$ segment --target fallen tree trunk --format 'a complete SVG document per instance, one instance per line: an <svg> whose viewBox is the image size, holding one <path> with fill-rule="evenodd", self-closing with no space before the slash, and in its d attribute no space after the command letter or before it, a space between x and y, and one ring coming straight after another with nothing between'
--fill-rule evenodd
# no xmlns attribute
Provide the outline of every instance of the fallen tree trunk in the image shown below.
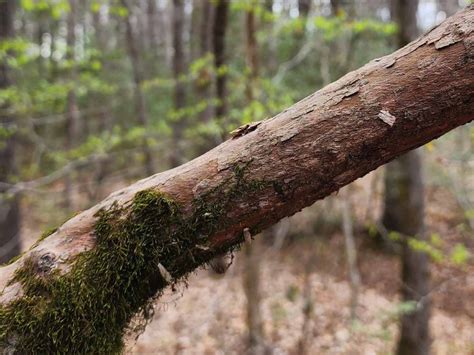
<svg viewBox="0 0 474 355"><path fill-rule="evenodd" d="M16 261L2 268L0 275L0 347L7 351L28 352L108 352L121 350L123 332L133 315L147 309L150 299L217 255L236 247L243 241L243 232L254 234L322 198L403 153L419 146L474 118L474 6L470 6L424 36L391 55L377 59L308 97L271 119L241 127L229 140L195 160L172 170L149 177L111 195L98 205L77 215L48 236L43 238Z"/></svg>

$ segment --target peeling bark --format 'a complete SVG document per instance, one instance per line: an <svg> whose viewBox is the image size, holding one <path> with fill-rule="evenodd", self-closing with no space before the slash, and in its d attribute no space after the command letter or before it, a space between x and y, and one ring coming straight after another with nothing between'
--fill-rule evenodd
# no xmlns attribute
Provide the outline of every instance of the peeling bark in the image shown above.
<svg viewBox="0 0 474 355"><path fill-rule="evenodd" d="M181 269L173 270L164 262L161 266L170 273L173 280L177 280L206 261L243 241L243 229L248 228L252 235L336 191L345 185L406 152L420 146L458 126L474 120L474 6L470 6L424 36L389 56L375 60L302 100L273 118L264 121L247 133L228 140L209 152L177 168L151 176L112 194L99 204L75 216L24 254L20 259L2 268L0 275L0 307L6 307L24 294L22 282L11 280L15 272L32 259L37 265L33 270L42 274L53 270L64 278L72 268L77 254L95 249L97 242L97 212L118 205L125 214L134 206L130 203L138 193L150 189L164 195L179 207L182 218L195 217L207 217L209 212L199 216L199 201L206 200L207 207L217 203L224 209L213 222L218 228L214 229L198 228L196 238L206 237L206 245L196 244L192 250L181 249L172 255L173 265L183 265ZM378 116L383 109L398 119L391 126L381 120ZM169 282L152 283L157 291L165 287ZM448 38L451 44L438 49L437 43L445 43ZM236 194L234 188L241 188L243 193ZM164 272L157 266L156 275ZM47 268L40 267L47 260ZM386 63L395 62L387 68Z"/></svg>

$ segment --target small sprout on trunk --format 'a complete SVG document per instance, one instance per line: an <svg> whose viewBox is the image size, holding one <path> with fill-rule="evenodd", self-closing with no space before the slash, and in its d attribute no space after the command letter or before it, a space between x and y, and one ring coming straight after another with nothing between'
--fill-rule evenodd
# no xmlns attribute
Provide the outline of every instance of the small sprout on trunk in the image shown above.
<svg viewBox="0 0 474 355"><path fill-rule="evenodd" d="M250 245L252 241L251 232L250 234L249 228L245 228L243 231L244 240L247 245Z"/></svg>
<svg viewBox="0 0 474 355"><path fill-rule="evenodd" d="M160 273L163 278L167 283L171 283L173 279L172 276L164 266L160 263L158 263L158 268Z"/></svg>

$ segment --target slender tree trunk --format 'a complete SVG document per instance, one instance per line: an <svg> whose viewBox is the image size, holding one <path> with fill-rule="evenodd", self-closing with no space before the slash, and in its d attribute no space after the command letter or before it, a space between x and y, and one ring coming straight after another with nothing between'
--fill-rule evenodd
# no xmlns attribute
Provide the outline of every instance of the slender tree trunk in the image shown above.
<svg viewBox="0 0 474 355"><path fill-rule="evenodd" d="M158 13L157 0L145 0L146 2L145 6L146 18L146 37L144 41L146 52L146 66L148 77L153 78L159 73L159 64L161 60L160 55L160 44L158 30L159 32L158 23L159 22Z"/></svg>
<svg viewBox="0 0 474 355"><path fill-rule="evenodd" d="M244 245L244 260L243 283L246 300L246 315L248 332L247 337L247 345L248 353L256 355L264 353L265 349L262 318L261 313L260 266L261 254L260 256L261 242L257 246L256 242L246 242Z"/></svg>
<svg viewBox="0 0 474 355"><path fill-rule="evenodd" d="M66 141L65 145L67 150L70 150L77 146L80 129L80 116L77 101L76 90L72 87L68 92L66 105L67 109L67 117L66 124L67 128ZM77 11L77 5L76 0L69 0L70 10L67 17L67 34L66 38L67 50L67 54L66 58L71 62L71 69L69 74L70 84L75 85L74 83L77 78L77 74L75 66L76 27ZM71 174L67 174L65 180L65 205L68 210L74 210L74 182Z"/></svg>
<svg viewBox="0 0 474 355"><path fill-rule="evenodd" d="M5 263L20 252L21 247L20 230L20 214L19 197L18 193L9 194L6 189L0 185L0 264ZM15 154L16 156L16 142L14 130L16 128L14 115L8 113L9 109L8 105L0 105L0 128L10 127L11 131L10 135L5 138L0 138L0 182L10 182L16 173ZM0 42L14 38L14 28L13 24L15 11L15 0L5 0L0 2ZM0 90L8 88L11 84L11 76L5 60L0 63Z"/></svg>
<svg viewBox="0 0 474 355"><path fill-rule="evenodd" d="M201 1L191 0L192 6L192 10L189 19L188 34L189 42L188 59L190 64L200 57L201 49L201 45L200 41L201 33L200 34L201 26L201 19L203 15L203 8L205 5L206 1L200 0Z"/></svg>
<svg viewBox="0 0 474 355"><path fill-rule="evenodd" d="M124 7L128 9L128 13L125 19L126 29L126 39L128 52L132 67L134 86L134 94L135 108L138 118L138 123L146 128L150 127L146 106L145 96L143 92L142 85L144 78L143 68L141 63L139 49L132 22L131 6L128 6L127 0L121 0ZM143 150L145 171L148 176L154 173L154 169L153 156L146 137L143 140Z"/></svg>
<svg viewBox="0 0 474 355"><path fill-rule="evenodd" d="M94 33L95 40L98 47L99 48L103 51L107 52L107 47L106 34L102 25L101 20L101 8L98 9L100 10L92 12L92 18Z"/></svg>
<svg viewBox="0 0 474 355"><path fill-rule="evenodd" d="M92 12L92 22L95 40L96 49L100 49L102 57L106 58L109 53L105 29L101 21L101 7L98 12ZM112 157L108 157L98 162L97 162L94 180L95 180L94 187L93 200L97 200L102 194L104 181L111 170ZM103 103L103 108L99 114L99 121L98 128L100 133L110 132L114 126L114 117L113 113L110 109L110 98L106 95L100 95L100 99ZM109 61L103 60L102 65L102 72L107 73L111 71Z"/></svg>
<svg viewBox="0 0 474 355"><path fill-rule="evenodd" d="M225 38L228 22L229 0L218 0L215 6L213 30L213 46L214 62L216 73L216 94L218 102L215 112L218 119L226 121L225 120L227 113L227 91L226 87L227 75L223 69L226 63L225 48Z"/></svg>
<svg viewBox="0 0 474 355"><path fill-rule="evenodd" d="M186 104L186 99L185 84L183 81L183 77L185 73L185 63L183 43L184 23L184 0L173 0L173 45L174 49L173 64L173 72L175 83L174 100L174 104L177 115L177 117L172 124L172 128L173 132L172 137L172 144L170 160L171 167L179 166L183 161L183 153L181 147L181 142L184 129L185 119L182 115L182 111Z"/></svg>
<svg viewBox="0 0 474 355"><path fill-rule="evenodd" d="M357 249L354 236L353 223L353 218L351 212L353 207L351 201L350 185L344 188L344 193L342 197L342 208L343 230L345 243L346 257L351 288L351 295L350 308L351 320L354 321L357 319L357 312L359 295L360 285L360 276L357 264Z"/></svg>
<svg viewBox="0 0 474 355"><path fill-rule="evenodd" d="M258 83L257 83L259 72L257 45L256 36L256 32L255 15L253 10L246 11L246 16L245 20L246 24L246 63L249 73L246 88L246 94L248 103L251 103L256 97L256 92L255 92L258 88Z"/></svg>
<svg viewBox="0 0 474 355"><path fill-rule="evenodd" d="M298 7L299 17L302 21L302 25L301 32L297 32L296 35L296 39L297 47L298 51L299 49L302 45L306 37L307 21L311 7L311 0L298 0Z"/></svg>
<svg viewBox="0 0 474 355"><path fill-rule="evenodd" d="M402 283L401 290L403 302L416 302L416 307L414 311L403 315L401 319L401 332L397 352L401 355L429 354L431 341L429 333L430 306L429 291L429 259L427 254L413 249L405 238L402 242L401 262L402 266ZM396 229L391 229L397 231L405 236L415 237L422 240L426 239L423 220L424 214L424 197L423 180L420 155L411 152L399 158L395 162L400 165L397 173L398 181L390 187L398 192L397 206L400 210L396 218L398 225Z"/></svg>
<svg viewBox="0 0 474 355"><path fill-rule="evenodd" d="M119 352L123 346L122 337L130 320L140 310L146 310L151 298L156 297L169 285L174 285L199 266L242 243L246 231L254 235L286 216L291 215L409 150L420 146L456 127L474 119L474 79L473 42L474 6L470 6L424 36L391 55L375 60L302 100L278 115L262 122L243 126L228 140L202 156L179 167L150 177L113 194L99 204L76 215L50 235L43 238L16 261L2 268L0 275L0 347L9 351L51 353L64 352Z"/></svg>
<svg viewBox="0 0 474 355"><path fill-rule="evenodd" d="M148 49L153 53L157 54L158 50L158 46L159 40L158 42L157 25L156 26L157 18L157 9L156 0L147 0L147 29ZM152 57L157 57L156 55Z"/></svg>
<svg viewBox="0 0 474 355"><path fill-rule="evenodd" d="M212 51L212 43L211 39L213 27L212 28L213 22L213 8L211 0L203 0L202 3L200 18L199 34L200 52L200 56L203 56Z"/></svg>
<svg viewBox="0 0 474 355"><path fill-rule="evenodd" d="M213 7L210 0L203 0L202 2L200 18L199 39L200 47L199 56L202 58L211 53L212 53L212 42L211 42L213 18ZM213 117L212 92L213 77L208 68L203 68L200 73L197 85L197 96L200 100L204 100L206 103L206 107L200 115L200 120L205 123L209 122ZM212 143L219 143L215 138L216 142Z"/></svg>
<svg viewBox="0 0 474 355"><path fill-rule="evenodd" d="M302 18L306 19L308 16L311 6L311 0L298 0L298 6L299 16Z"/></svg>
<svg viewBox="0 0 474 355"><path fill-rule="evenodd" d="M273 20L270 20L266 25L266 32L268 36L266 43L268 53L264 56L267 60L266 70L272 76L274 75L278 67L278 36L276 27ZM265 0L264 9L271 14L273 14L273 0Z"/></svg>
<svg viewBox="0 0 474 355"><path fill-rule="evenodd" d="M43 37L45 33L47 33L46 19L48 15L43 9L35 11L36 17L36 40L38 45L41 53L43 46ZM38 73L46 72L46 67L44 58L41 54L37 58L38 69Z"/></svg>
<svg viewBox="0 0 474 355"><path fill-rule="evenodd" d="M331 0L330 2L331 8L331 12L333 16L337 16L338 15L340 10L341 10L341 5L340 0Z"/></svg>
<svg viewBox="0 0 474 355"><path fill-rule="evenodd" d="M293 42L295 57L305 48L307 36L306 36L308 28L307 23L308 17L311 7L312 0L298 0L298 8L299 18L301 21L301 25L297 29L294 34L294 40Z"/></svg>
<svg viewBox="0 0 474 355"><path fill-rule="evenodd" d="M385 228L390 231L395 231L409 237L415 237L422 240L426 238L424 227L424 195L421 151L414 150L387 165L385 172L385 193L384 210L382 221ZM411 313L401 315L401 329L397 352L402 355L428 354L430 347L429 325L430 305L426 298L429 288L429 261L427 255L410 247L406 239L402 243L401 261L402 265L402 297L404 302L418 302L422 299L426 299ZM418 5L418 0L394 0L394 19L399 24L398 41L399 48L405 45L418 36L418 30L416 17Z"/></svg>
<svg viewBox="0 0 474 355"><path fill-rule="evenodd" d="M106 57L109 53L108 49L109 47L107 43L107 34L103 25L100 18L100 10L92 13L92 21L96 48L101 50L101 55ZM103 132L109 131L113 128L114 122L114 118L111 111L106 106L100 114L99 130ZM102 66L103 68L103 72L108 73L111 69L108 60L103 60ZM110 105L109 100L105 96L101 96L101 100L105 100L106 102L105 106Z"/></svg>
<svg viewBox="0 0 474 355"><path fill-rule="evenodd" d="M315 302L311 282L311 278L314 271L314 267L320 252L320 246L318 242L313 247L306 250L306 255L302 255L304 262L304 280L302 296L303 298L303 305L302 309L303 317L303 324L301 330L301 335L297 345L297 353L300 355L305 355L310 354L309 348L311 344L312 318L313 320Z"/></svg>
<svg viewBox="0 0 474 355"><path fill-rule="evenodd" d="M250 243L250 234L244 246L244 289L247 302L247 321L248 333L247 346L250 354L263 354L265 349L262 319L261 313L260 256L258 250L261 243L260 239L254 243ZM246 59L248 74L246 92L248 105L255 99L255 91L257 90L258 66L258 58L256 36L255 38L256 30L255 17L253 9L245 12L246 44Z"/></svg>
<svg viewBox="0 0 474 355"><path fill-rule="evenodd" d="M161 12L160 10L159 32L161 41L164 53L164 57L168 67L172 67L173 63L172 64L173 56L173 46L172 31L168 30L172 27L173 8L173 4L171 1L167 1L165 6Z"/></svg>

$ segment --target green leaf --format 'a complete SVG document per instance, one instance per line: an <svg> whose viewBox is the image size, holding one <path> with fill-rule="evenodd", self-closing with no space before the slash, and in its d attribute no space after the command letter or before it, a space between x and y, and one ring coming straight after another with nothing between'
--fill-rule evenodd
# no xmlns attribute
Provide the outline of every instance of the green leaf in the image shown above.
<svg viewBox="0 0 474 355"><path fill-rule="evenodd" d="M469 259L470 257L470 253L466 247L462 244L461 243L457 243L453 249L451 253L451 254L450 258L453 263L457 265L465 265Z"/></svg>

